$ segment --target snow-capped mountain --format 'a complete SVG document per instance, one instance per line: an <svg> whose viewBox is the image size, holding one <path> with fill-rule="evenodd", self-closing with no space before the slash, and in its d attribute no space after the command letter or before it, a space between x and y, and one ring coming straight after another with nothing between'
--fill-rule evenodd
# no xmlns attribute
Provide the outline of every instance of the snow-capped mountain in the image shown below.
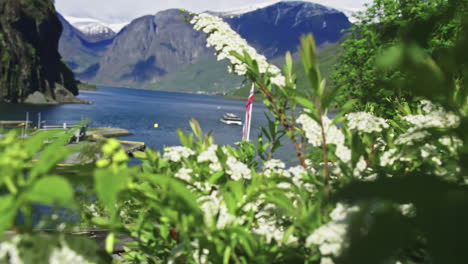
<svg viewBox="0 0 468 264"><path fill-rule="evenodd" d="M208 70L202 70L210 77L206 84L211 85L229 77L228 73L210 74L211 69L225 68L225 64L218 64L213 54L214 50L207 48L204 34L193 29L182 17L179 9L170 9L135 19L115 36L108 40L90 43L81 31L69 25L69 32L62 33L62 55L79 79L110 86L146 88L155 87L156 83L171 78L179 79L186 67L200 67L205 69L205 63ZM296 52L302 35L313 33L318 47L324 47L341 39L343 35L343 31L351 26L347 17L341 12L335 9L306 1L272 1L259 5L254 5L228 12L211 12L222 16L227 23L259 52L269 58L276 58L284 55L287 51ZM86 23L94 25L96 21L70 20L77 28ZM167 86L167 89L183 89L191 84L182 82L180 88ZM229 89L239 86L230 84L221 89Z"/></svg>
<svg viewBox="0 0 468 264"><path fill-rule="evenodd" d="M234 9L230 10L223 11L219 12L221 14L225 16L236 16L251 12L274 4L280 1L281 0L272 0L274 1L269 1L261 3L249 5Z"/></svg>
<svg viewBox="0 0 468 264"><path fill-rule="evenodd" d="M83 34L84 34L89 41L93 42L97 42L113 38L121 29L125 27L129 23L106 23L96 19L90 18L82 18L67 16L65 16L65 19Z"/></svg>
<svg viewBox="0 0 468 264"><path fill-rule="evenodd" d="M215 12L223 16L238 16L264 8L270 6L279 2L297 2L293 0L270 0L261 3L253 4L234 9L217 12ZM358 21L353 17L357 12L365 10L362 8L356 8L346 4L341 1L335 2L337 1L323 0L310 0L306 2L310 2L320 4L340 11L344 13L352 23ZM361 0L364 3L369 1L367 0Z"/></svg>

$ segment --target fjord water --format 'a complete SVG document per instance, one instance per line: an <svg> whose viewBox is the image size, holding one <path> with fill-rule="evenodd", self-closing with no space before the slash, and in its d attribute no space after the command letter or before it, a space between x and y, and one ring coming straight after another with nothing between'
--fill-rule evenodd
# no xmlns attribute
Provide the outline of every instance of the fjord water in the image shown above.
<svg viewBox="0 0 468 264"><path fill-rule="evenodd" d="M242 126L228 125L224 124L219 121L224 113L229 112L236 114L243 119L245 114L245 101L228 100L223 98L203 95L178 93L143 90L107 87L99 87L99 91L80 91L80 99L91 101L92 105L76 105L72 104L52 106L14 105L0 104L0 120L24 120L27 112L32 120L37 122L38 113L41 113L42 120L46 120L46 124L78 123L83 117L91 119L90 127L115 127L128 129L133 135L122 139L145 142L150 147L161 151L164 146L180 145L176 130L180 128L187 133L191 131L189 121L193 118L197 119L205 133L212 131L217 144L233 144L241 140ZM267 121L264 113L268 111L261 103L254 103L251 137L255 139L260 131L260 126L267 126ZM154 128L155 123L159 124L159 128Z"/></svg>

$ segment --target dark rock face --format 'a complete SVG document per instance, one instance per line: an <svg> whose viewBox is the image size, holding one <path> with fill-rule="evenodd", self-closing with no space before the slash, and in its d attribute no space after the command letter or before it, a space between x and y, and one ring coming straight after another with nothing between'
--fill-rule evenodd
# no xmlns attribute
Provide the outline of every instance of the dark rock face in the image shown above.
<svg viewBox="0 0 468 264"><path fill-rule="evenodd" d="M58 49L59 38L63 28L57 17L52 0L0 0L0 101L11 102L22 102L28 95L39 92L52 99L56 99L55 91L58 86L63 87L74 95L78 95L78 91L73 73L61 59Z"/></svg>
<svg viewBox="0 0 468 264"><path fill-rule="evenodd" d="M317 4L306 2L295 1L293 2L282 2L238 16L225 18L225 21L254 47L266 56L272 58L279 56L283 56L287 51L295 52L299 44L300 37L305 34L313 33L318 46L325 43L336 43L343 35L341 31L350 27L351 25L347 17L342 13L336 10Z"/></svg>

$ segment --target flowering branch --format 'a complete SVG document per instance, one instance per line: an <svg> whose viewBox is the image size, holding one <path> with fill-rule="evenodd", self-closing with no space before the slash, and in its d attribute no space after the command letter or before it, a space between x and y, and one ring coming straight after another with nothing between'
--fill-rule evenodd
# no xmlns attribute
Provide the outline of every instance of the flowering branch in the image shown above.
<svg viewBox="0 0 468 264"><path fill-rule="evenodd" d="M190 22L196 30L201 30L207 34L207 47L214 47L218 60L228 59L231 64L228 68L228 71L243 76L249 76L259 89L265 96L271 105L272 110L287 132L288 137L291 139L295 148L296 155L300 161L301 165L306 168L305 160L301 145L297 141L294 122L288 121L286 112L285 112L287 101L285 101L285 106L281 106L272 93L267 81L265 82L262 75L267 76L270 83L284 89L286 85L286 78L281 74L281 70L277 67L268 63L266 57L257 53L255 49L250 46L247 41L234 31L221 18L204 13L202 14L194 15Z"/></svg>

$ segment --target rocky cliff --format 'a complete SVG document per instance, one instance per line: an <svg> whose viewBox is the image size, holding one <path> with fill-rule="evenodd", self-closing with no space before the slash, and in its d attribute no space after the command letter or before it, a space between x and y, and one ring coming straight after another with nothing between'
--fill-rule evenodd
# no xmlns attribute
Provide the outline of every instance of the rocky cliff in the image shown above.
<svg viewBox="0 0 468 264"><path fill-rule="evenodd" d="M60 103L78 102L73 95L77 95L78 91L73 73L61 59L58 49L59 40L62 30L62 26L57 16L52 0L0 0L0 102L28 102L28 98L32 102L40 96L44 103Z"/></svg>
<svg viewBox="0 0 468 264"><path fill-rule="evenodd" d="M153 16L146 16L135 20L119 33L114 40L111 46L105 53L100 61L99 69L94 80L95 82L110 85L133 87L141 87L147 83L153 83L162 79L169 73L179 70L181 66L196 63L202 57L213 53L205 47L206 43L204 35L198 32L194 31L190 25L182 19L182 14L180 10L173 9L160 12Z"/></svg>

